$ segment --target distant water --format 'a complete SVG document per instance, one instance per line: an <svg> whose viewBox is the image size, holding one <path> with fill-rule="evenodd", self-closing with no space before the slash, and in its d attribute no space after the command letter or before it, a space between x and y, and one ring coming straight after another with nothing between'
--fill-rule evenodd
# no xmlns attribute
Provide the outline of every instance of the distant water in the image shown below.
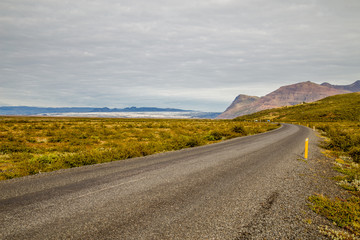
<svg viewBox="0 0 360 240"><path fill-rule="evenodd" d="M85 112L77 113L73 112L69 113L47 113L37 115L39 116L43 116L66 117L89 117L110 118L153 118L164 119L168 118L181 119L201 118L208 119L216 118L215 117L221 113L207 112L200 112L190 111L188 112Z"/></svg>

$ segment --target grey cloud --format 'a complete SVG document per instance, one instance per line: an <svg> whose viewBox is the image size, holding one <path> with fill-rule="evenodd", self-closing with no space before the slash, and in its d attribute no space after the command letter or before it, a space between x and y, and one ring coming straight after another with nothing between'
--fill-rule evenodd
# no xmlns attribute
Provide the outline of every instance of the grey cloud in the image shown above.
<svg viewBox="0 0 360 240"><path fill-rule="evenodd" d="M143 0L131 1L59 1L39 0L35 2L6 0L0 3L0 53L2 57L0 61L0 102L12 105L25 105L74 106L79 105L121 107L130 105L192 108L219 111L224 110L237 94L263 95L282 85L311 80L317 82L327 81L337 84L347 84L359 78L360 48L360 31L358 27L360 5L357 0L339 1L245 1L218 0L206 1L147 1Z"/></svg>

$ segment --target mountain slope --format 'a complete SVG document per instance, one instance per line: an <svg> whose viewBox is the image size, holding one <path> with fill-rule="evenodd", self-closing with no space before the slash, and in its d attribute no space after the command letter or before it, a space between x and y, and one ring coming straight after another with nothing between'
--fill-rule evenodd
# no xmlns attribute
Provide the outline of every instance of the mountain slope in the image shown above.
<svg viewBox="0 0 360 240"><path fill-rule="evenodd" d="M266 110L255 113L249 115L237 117L236 120L269 120L281 122L282 121L288 122L289 121L339 121L345 120L354 121L360 121L360 92L355 93L343 94L327 97L318 101L310 103L301 104L294 106L271 109Z"/></svg>
<svg viewBox="0 0 360 240"><path fill-rule="evenodd" d="M217 117L220 118L231 118L239 112L246 112L250 110L249 107L251 106L250 104L261 98L256 96L250 96L241 94L237 96L230 106L226 109L224 113Z"/></svg>
<svg viewBox="0 0 360 240"><path fill-rule="evenodd" d="M225 112L218 116L218 118L233 118L235 117L253 113L258 111L285 106L289 106L294 105L305 102L313 102L326 97L339 94L349 93L350 91L342 89L337 89L327 86L322 86L318 84L309 81L290 85L284 86L250 103L246 106L242 105L239 108L238 105L235 101L233 103Z"/></svg>

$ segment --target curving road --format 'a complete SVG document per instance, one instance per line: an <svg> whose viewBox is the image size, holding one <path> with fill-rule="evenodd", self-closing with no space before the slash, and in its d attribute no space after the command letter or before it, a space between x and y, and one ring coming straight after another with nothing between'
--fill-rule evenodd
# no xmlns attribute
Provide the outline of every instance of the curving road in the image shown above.
<svg viewBox="0 0 360 240"><path fill-rule="evenodd" d="M286 184L294 180L294 171L304 151L304 139L314 134L306 127L285 124L279 129L267 133L234 139L211 145L127 160L48 173L0 182L0 239L250 239L265 236L271 239L290 238L304 234L303 229L297 229L297 223L284 210L287 206L281 207L280 199L292 188ZM273 226L272 219L280 218L285 226Z"/></svg>

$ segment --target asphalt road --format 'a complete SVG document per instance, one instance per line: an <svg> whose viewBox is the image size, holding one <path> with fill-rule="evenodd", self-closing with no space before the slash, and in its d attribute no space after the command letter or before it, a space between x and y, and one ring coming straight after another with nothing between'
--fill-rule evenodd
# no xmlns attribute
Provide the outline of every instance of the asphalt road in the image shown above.
<svg viewBox="0 0 360 240"><path fill-rule="evenodd" d="M287 199L295 194L291 192L298 187L296 171L304 151L304 139L309 136L311 145L314 133L309 128L293 125L285 125L278 129L267 133L234 139L206 146L104 164L64 170L0 182L0 239L262 239L281 239L311 238L314 233L306 232L291 203L285 203Z"/></svg>

